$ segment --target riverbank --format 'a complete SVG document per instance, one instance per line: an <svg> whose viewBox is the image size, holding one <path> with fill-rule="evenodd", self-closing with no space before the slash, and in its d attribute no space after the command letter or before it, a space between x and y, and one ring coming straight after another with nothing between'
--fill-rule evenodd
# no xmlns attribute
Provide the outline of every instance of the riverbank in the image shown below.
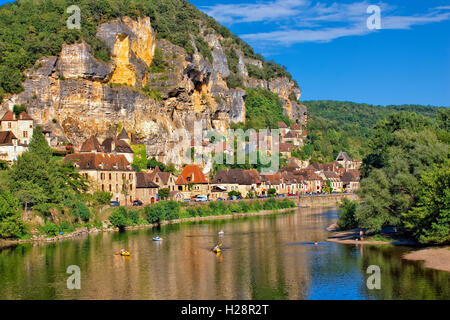
<svg viewBox="0 0 450 320"><path fill-rule="evenodd" d="M450 272L450 246L442 248L428 248L410 252L404 255L403 258L404 259L412 261L423 261L424 267L442 271Z"/></svg>
<svg viewBox="0 0 450 320"><path fill-rule="evenodd" d="M286 209L268 210L262 210L257 212L241 213L237 213L225 215L196 217L183 218L164 221L157 223L150 223L133 226L128 226L123 229L127 230L134 230L150 228L172 224L177 224L185 222L195 222L228 219L237 219L254 216L260 216L283 213L295 210L298 208L284 208ZM34 238L19 240L10 240L0 239L0 248L19 245L20 244L28 243L41 244L74 239L80 236L90 234L95 234L101 232L119 232L118 228L89 229L85 227L66 235L59 235L54 237L36 236Z"/></svg>
<svg viewBox="0 0 450 320"><path fill-rule="evenodd" d="M377 240L372 237L368 237L364 240L359 240L359 233L361 229L358 228L344 231L339 231L336 222L327 228L327 231L331 232L334 234L328 237L327 241L343 244L377 245L411 246L419 246L420 244L416 241L409 239L396 238L395 235L383 235L384 240ZM406 260L415 261L424 261L424 267L427 268L443 271L450 272L450 246L441 248L428 248L412 251L405 254L402 258Z"/></svg>
<svg viewBox="0 0 450 320"><path fill-rule="evenodd" d="M384 234L378 237L364 236L364 240L360 240L360 233L361 229L357 228L355 229L342 231L338 230L337 224L335 223L326 228L328 229L326 230L333 233L333 235L328 237L326 241L344 244L358 244L381 245L387 245L410 246L414 246L419 244L412 239L402 238L395 234Z"/></svg>

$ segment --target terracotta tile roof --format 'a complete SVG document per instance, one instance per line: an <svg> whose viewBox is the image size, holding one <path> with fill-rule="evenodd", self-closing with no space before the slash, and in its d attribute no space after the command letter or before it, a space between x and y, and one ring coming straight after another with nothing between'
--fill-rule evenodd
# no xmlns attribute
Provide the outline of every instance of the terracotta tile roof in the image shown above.
<svg viewBox="0 0 450 320"><path fill-rule="evenodd" d="M169 181L171 174L170 172L162 172L157 165L156 168L152 171L154 172L149 173L149 176L152 181L155 181L155 178L158 177L161 179L161 185L167 185Z"/></svg>
<svg viewBox="0 0 450 320"><path fill-rule="evenodd" d="M0 121L13 121L24 120L28 120L33 121L33 119L25 112L21 112L18 116L17 118L14 113L15 112L9 111L7 112L6 112Z"/></svg>
<svg viewBox="0 0 450 320"><path fill-rule="evenodd" d="M358 170L348 170L343 174L342 179L342 180L344 183L351 182L356 182L360 180L360 174Z"/></svg>
<svg viewBox="0 0 450 320"><path fill-rule="evenodd" d="M102 145L101 145L104 151L104 152L109 153L113 152L122 153L134 153L131 147L125 141L115 138L108 138L103 141ZM114 150L112 150L113 148L113 143L114 145Z"/></svg>
<svg viewBox="0 0 450 320"><path fill-rule="evenodd" d="M158 187L160 186L153 182L149 173L138 172L137 174L136 172L136 188L160 188Z"/></svg>
<svg viewBox="0 0 450 320"><path fill-rule="evenodd" d="M279 152L292 152L290 151L294 150L295 146L293 144L289 143L279 143Z"/></svg>
<svg viewBox="0 0 450 320"><path fill-rule="evenodd" d="M266 175L261 175L261 180L271 185L277 185L281 184L282 180L282 178L281 174L268 174Z"/></svg>
<svg viewBox="0 0 450 320"><path fill-rule="evenodd" d="M282 137L288 139L290 139L288 138L292 139L296 138L296 135L291 131L287 132L289 133L285 133L287 134Z"/></svg>
<svg viewBox="0 0 450 320"><path fill-rule="evenodd" d="M339 179L339 178L335 172L331 171L324 171L323 173L326 178L329 179Z"/></svg>
<svg viewBox="0 0 450 320"><path fill-rule="evenodd" d="M181 175L177 178L176 183L176 185L187 185L189 184L186 179L182 176Z"/></svg>
<svg viewBox="0 0 450 320"><path fill-rule="evenodd" d="M26 120L33 121L33 119L25 112L21 112L18 117L18 120Z"/></svg>
<svg viewBox="0 0 450 320"><path fill-rule="evenodd" d="M207 184L208 182L207 178L205 176L200 168L196 165L187 165L182 171L178 179L176 184L180 184L178 182L179 178L182 177L189 183L198 184Z"/></svg>
<svg viewBox="0 0 450 320"><path fill-rule="evenodd" d="M84 170L114 171L133 171L133 170L124 155L105 154L89 153L77 153L68 155L64 159L65 161L69 161L73 162L79 169Z"/></svg>
<svg viewBox="0 0 450 320"><path fill-rule="evenodd" d="M92 136L83 143L81 147L80 152L86 153L95 152L105 152L103 148L100 144L98 140L95 136Z"/></svg>
<svg viewBox="0 0 450 320"><path fill-rule="evenodd" d="M278 122L278 127L281 128L287 128L289 127L285 124L287 123L282 122Z"/></svg>
<svg viewBox="0 0 450 320"><path fill-rule="evenodd" d="M303 138L304 137L307 137L308 133L308 130L304 130L302 133Z"/></svg>
<svg viewBox="0 0 450 320"><path fill-rule="evenodd" d="M225 170L221 170L217 172L213 179L211 183L216 184L233 184L246 185L259 184L261 181L259 174L257 170L232 169L227 169Z"/></svg>
<svg viewBox="0 0 450 320"><path fill-rule="evenodd" d="M290 126L290 128L291 130L300 131L302 130L302 125L300 124L294 124Z"/></svg>
<svg viewBox="0 0 450 320"><path fill-rule="evenodd" d="M6 112L0 121L16 121L14 113L11 111L7 111L9 112Z"/></svg>
<svg viewBox="0 0 450 320"><path fill-rule="evenodd" d="M13 145L13 140L17 140L17 139L13 133L12 131L3 131L1 132L0 133L0 145Z"/></svg>

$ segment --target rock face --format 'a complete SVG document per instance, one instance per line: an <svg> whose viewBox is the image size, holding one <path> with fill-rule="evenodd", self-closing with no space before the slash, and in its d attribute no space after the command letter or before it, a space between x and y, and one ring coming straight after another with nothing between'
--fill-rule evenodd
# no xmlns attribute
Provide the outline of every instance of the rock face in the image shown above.
<svg viewBox="0 0 450 320"><path fill-rule="evenodd" d="M156 156L159 160L180 165L183 151L171 149L180 138L173 133L181 127L192 133L195 121L202 121L206 129L224 130L233 122L245 122L245 91L241 89L229 89L225 80L230 74L227 58L221 45L221 37L211 33L205 37L212 51L212 62L205 59L196 48L194 55L188 55L184 49L164 40L157 40L149 18L135 20L125 17L102 25L98 28L97 37L103 40L111 50L111 59L109 63L96 60L89 45L85 43L63 45L60 55L56 57L44 57L35 62L35 66L24 72L27 78L23 84L25 90L19 94L7 97L2 106L5 110L17 104L26 104L29 113L39 125L52 132L52 143L55 147L63 141L71 141L77 149L90 135L97 135L100 140L117 134L118 128L123 128L132 133L137 142L147 145L148 156ZM291 100L292 94L300 99L300 90L285 77L266 81L249 78L245 63L259 64L255 61L248 61L238 49L239 58L238 71L248 87L268 89L278 94L284 103L286 114L293 118L301 117L304 111L297 103ZM151 66L157 50L162 53L163 70L152 70Z"/></svg>

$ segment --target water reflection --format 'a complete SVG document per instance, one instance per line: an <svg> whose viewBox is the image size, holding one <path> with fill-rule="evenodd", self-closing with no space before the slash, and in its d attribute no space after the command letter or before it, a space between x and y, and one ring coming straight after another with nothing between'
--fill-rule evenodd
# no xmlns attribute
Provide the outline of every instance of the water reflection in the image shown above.
<svg viewBox="0 0 450 320"><path fill-rule="evenodd" d="M341 245L324 241L328 234L325 228L336 219L336 210L300 209L293 213L229 220L221 220L164 226L158 229L92 235L76 240L44 245L22 245L0 251L0 298L5 299L448 299L450 295L448 283L450 274L422 268L420 263L403 261L400 257L406 248ZM365 269L373 264L381 266L382 290L367 290ZM78 265L82 271L81 290L67 290L66 285L68 265ZM209 250L219 241L223 242L223 252L217 256ZM132 254L129 258L114 254L122 248L129 249ZM159 242L151 241L157 234L165 240ZM217 235L222 228L226 235Z"/></svg>

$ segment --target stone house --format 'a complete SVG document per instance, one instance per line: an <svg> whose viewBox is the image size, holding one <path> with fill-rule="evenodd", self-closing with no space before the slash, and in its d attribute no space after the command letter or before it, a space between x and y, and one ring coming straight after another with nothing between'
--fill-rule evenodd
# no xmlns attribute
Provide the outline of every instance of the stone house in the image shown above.
<svg viewBox="0 0 450 320"><path fill-rule="evenodd" d="M259 174L257 170L231 169L219 170L214 177L211 182L210 188L211 192L211 199L223 198L227 198L229 192L234 191L240 192L242 197L247 197L251 191L254 195L258 195L261 185L261 180Z"/></svg>
<svg viewBox="0 0 450 320"><path fill-rule="evenodd" d="M352 160L346 152L340 152L336 159L336 162L340 164L345 170L359 170L360 166L361 168L362 163L361 161L356 159L354 160Z"/></svg>
<svg viewBox="0 0 450 320"><path fill-rule="evenodd" d="M280 131L281 136L285 136L290 130L288 126L283 122L278 122L278 127Z"/></svg>
<svg viewBox="0 0 450 320"><path fill-rule="evenodd" d="M79 170L80 174L89 181L90 185L89 192L102 191L113 193L112 199L122 204L130 205L136 198L136 173L132 168L125 156L121 155L98 153L78 153L67 155L64 160L73 163L75 167Z"/></svg>
<svg viewBox="0 0 450 320"><path fill-rule="evenodd" d="M350 192L354 192L358 190L360 186L360 174L358 170L347 170L342 177L343 189L346 191Z"/></svg>
<svg viewBox="0 0 450 320"><path fill-rule="evenodd" d="M139 200L146 204L152 204L159 200L158 194L159 186L152 181L151 174L142 172L136 172L136 187L135 200Z"/></svg>
<svg viewBox="0 0 450 320"><path fill-rule="evenodd" d="M33 135L34 126L34 122L32 118L25 112L21 112L17 117L13 111L7 111L4 115L0 121L0 131L11 131L18 140L18 144L28 146L29 142L30 142Z"/></svg>
<svg viewBox="0 0 450 320"><path fill-rule="evenodd" d="M26 146L19 144L19 141L12 131L0 131L0 160L5 161L9 164L18 159L18 158L23 152L27 150Z"/></svg>
<svg viewBox="0 0 450 320"><path fill-rule="evenodd" d="M332 171L324 171L320 173L319 174L324 181L323 187L327 186L326 180L330 181L330 187L331 187L333 191L340 192L343 190L343 183L342 181L336 173Z"/></svg>
<svg viewBox="0 0 450 320"><path fill-rule="evenodd" d="M174 191L184 192L183 193L186 198L194 197L198 195L209 195L209 184L208 180L205 175L202 171L199 166L195 165L188 165L183 168L175 183L177 190Z"/></svg>

